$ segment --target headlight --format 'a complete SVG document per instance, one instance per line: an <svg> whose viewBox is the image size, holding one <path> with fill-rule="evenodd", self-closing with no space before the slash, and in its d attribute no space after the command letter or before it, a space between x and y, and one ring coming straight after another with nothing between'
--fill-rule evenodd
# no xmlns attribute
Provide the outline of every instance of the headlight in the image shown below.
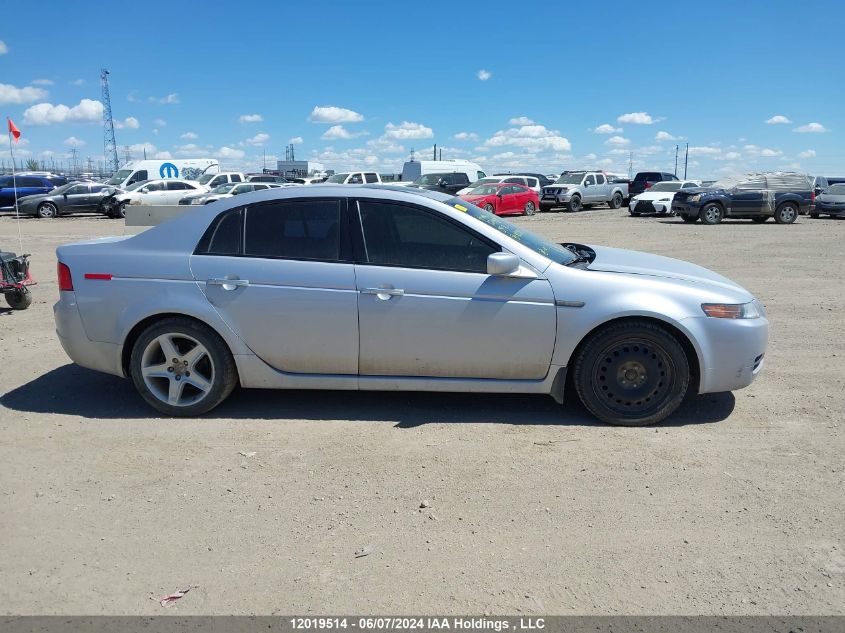
<svg viewBox="0 0 845 633"><path fill-rule="evenodd" d="M701 198L701 194L696 194L687 199L690 202L699 202Z"/></svg>
<svg viewBox="0 0 845 633"><path fill-rule="evenodd" d="M666 202L670 201L670 198L664 198L657 201L662 202Z"/></svg>
<svg viewBox="0 0 845 633"><path fill-rule="evenodd" d="M709 303L701 304L701 308L707 316L715 318L738 319L752 319L762 317L761 311L758 307L756 302L752 301L744 304L715 304Z"/></svg>
<svg viewBox="0 0 845 633"><path fill-rule="evenodd" d="M631 202L637 202L639 201L639 197L638 196L634 196L636 197L631 198Z"/></svg>

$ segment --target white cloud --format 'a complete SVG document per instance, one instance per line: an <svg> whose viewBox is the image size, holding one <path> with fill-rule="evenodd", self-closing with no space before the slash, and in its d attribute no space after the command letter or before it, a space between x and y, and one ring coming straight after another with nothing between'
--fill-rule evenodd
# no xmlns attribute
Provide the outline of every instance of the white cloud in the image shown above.
<svg viewBox="0 0 845 633"><path fill-rule="evenodd" d="M0 55L4 55L8 52L8 48L4 41L0 40Z"/></svg>
<svg viewBox="0 0 845 633"><path fill-rule="evenodd" d="M766 148L762 148L755 145L745 145L743 148L747 156L754 158L761 157L777 157L783 155L783 151Z"/></svg>
<svg viewBox="0 0 845 633"><path fill-rule="evenodd" d="M270 139L270 135L262 132L244 141L246 144L256 146L262 146Z"/></svg>
<svg viewBox="0 0 845 633"><path fill-rule="evenodd" d="M198 138L198 135L193 132L189 131L180 135L180 138L186 140L194 140Z"/></svg>
<svg viewBox="0 0 845 633"><path fill-rule="evenodd" d="M156 146L149 142L144 142L140 143L133 144L129 146L129 151L133 154L143 155L146 151L147 156L152 156L156 151Z"/></svg>
<svg viewBox="0 0 845 633"><path fill-rule="evenodd" d="M368 147L383 154L401 154L406 152L405 147L402 145L397 143L392 139L384 137L380 137L382 138L370 140L366 143Z"/></svg>
<svg viewBox="0 0 845 633"><path fill-rule="evenodd" d="M480 69L477 74L477 78L482 81L486 81L490 79L492 76L492 72L488 71L484 69Z"/></svg>
<svg viewBox="0 0 845 633"><path fill-rule="evenodd" d="M158 159L172 159L173 157L169 151L159 151L161 152L156 152L153 158Z"/></svg>
<svg viewBox="0 0 845 633"><path fill-rule="evenodd" d="M263 117L259 114L243 114L245 115L240 115L239 119L240 123L248 123L263 122Z"/></svg>
<svg viewBox="0 0 845 633"><path fill-rule="evenodd" d="M42 78L40 79L36 79L31 82L30 83L34 85L51 86L55 83L53 81L49 79Z"/></svg>
<svg viewBox="0 0 845 633"><path fill-rule="evenodd" d="M692 146L688 148L689 156L697 155L716 156L722 153L720 148L711 146Z"/></svg>
<svg viewBox="0 0 845 633"><path fill-rule="evenodd" d="M322 139L327 140L332 140L339 139L344 140L352 138L357 135L351 133L341 125L334 125L327 129L321 136Z"/></svg>
<svg viewBox="0 0 845 633"><path fill-rule="evenodd" d="M242 150L232 148L224 146L217 150L216 154L221 158L225 159L240 160L245 156L245 152Z"/></svg>
<svg viewBox="0 0 845 633"><path fill-rule="evenodd" d="M140 126L138 119L131 116L122 121L116 120L114 123L115 129L121 129L125 128L134 129L138 129Z"/></svg>
<svg viewBox="0 0 845 633"><path fill-rule="evenodd" d="M364 120L363 115L354 111L348 109L335 106L315 106L308 118L309 121L315 123L347 123L360 122Z"/></svg>
<svg viewBox="0 0 845 633"><path fill-rule="evenodd" d="M793 122L790 119L783 115L776 115L765 121L765 123L770 125L777 124L789 124Z"/></svg>
<svg viewBox="0 0 845 633"><path fill-rule="evenodd" d="M186 156L193 156L198 155L205 152L205 150L197 145L192 143L191 143L175 147L175 155Z"/></svg>
<svg viewBox="0 0 845 633"><path fill-rule="evenodd" d="M156 102L162 104L180 104L180 98L178 93L171 93L161 98L152 97L148 97L150 102Z"/></svg>
<svg viewBox="0 0 845 633"><path fill-rule="evenodd" d="M30 86L19 88L13 85L0 83L0 105L5 104L21 104L36 101L47 97L48 93L45 89Z"/></svg>
<svg viewBox="0 0 845 633"><path fill-rule="evenodd" d="M605 142L605 144L619 147L626 146L630 144L630 140L621 136L613 136L609 138Z"/></svg>
<svg viewBox="0 0 845 633"><path fill-rule="evenodd" d="M797 155L801 158L813 158L817 155L816 154L815 150L810 149L801 152Z"/></svg>
<svg viewBox="0 0 845 633"><path fill-rule="evenodd" d="M571 150L571 144L567 138L561 136L559 131L549 129L542 125L532 124L498 131L483 144L487 147L501 147L509 145L519 147L526 151L535 153L544 151L567 152Z"/></svg>
<svg viewBox="0 0 845 633"><path fill-rule="evenodd" d="M296 136L298 137L291 137L288 141L289 144L297 145L301 145L305 142L301 136Z"/></svg>
<svg viewBox="0 0 845 633"><path fill-rule="evenodd" d="M161 118L157 118L153 122L155 126L161 128L161 127L165 127L167 124L166 120L165 120Z"/></svg>
<svg viewBox="0 0 845 633"><path fill-rule="evenodd" d="M72 85L77 86L81 86L85 84L85 80L81 78L80 78L71 82Z"/></svg>
<svg viewBox="0 0 845 633"><path fill-rule="evenodd" d="M620 123L625 123L646 125L650 125L664 119L653 117L645 112L633 112L621 115L616 119Z"/></svg>
<svg viewBox="0 0 845 633"><path fill-rule="evenodd" d="M612 125L608 123L605 123L600 125L593 129L593 132L600 134L607 134L620 133L624 130L621 128L617 128Z"/></svg>
<svg viewBox="0 0 845 633"><path fill-rule="evenodd" d="M659 131L655 136L655 140L659 142L662 141L676 141L683 140L683 137L678 136L674 136L667 132L663 131Z"/></svg>
<svg viewBox="0 0 845 633"><path fill-rule="evenodd" d="M536 122L529 118L524 116L512 118L509 121L509 125L516 126L532 125Z"/></svg>
<svg viewBox="0 0 845 633"><path fill-rule="evenodd" d="M742 157L740 153L735 151L731 151L726 153L712 157L718 160L733 161L741 159Z"/></svg>
<svg viewBox="0 0 845 633"><path fill-rule="evenodd" d="M27 108L24 113L24 123L32 125L48 125L56 123L73 122L93 122L102 120L103 107L101 102L83 98L77 105L70 107L63 104L54 105L50 103L40 103Z"/></svg>
<svg viewBox="0 0 845 633"><path fill-rule="evenodd" d="M385 127L385 136L391 138L399 140L403 140L424 139L433 137L433 130L420 123L404 121L398 125L394 125L391 121Z"/></svg>
<svg viewBox="0 0 845 633"><path fill-rule="evenodd" d="M453 140L466 141L478 141L479 137L477 133L471 132L459 132L453 136Z"/></svg>
<svg viewBox="0 0 845 633"><path fill-rule="evenodd" d="M817 122L811 122L811 123L798 127L793 130L794 132L803 133L824 133L830 131L821 124Z"/></svg>
<svg viewBox="0 0 845 633"><path fill-rule="evenodd" d="M63 142L65 146L72 147L81 147L85 145L85 141L77 138L72 135Z"/></svg>

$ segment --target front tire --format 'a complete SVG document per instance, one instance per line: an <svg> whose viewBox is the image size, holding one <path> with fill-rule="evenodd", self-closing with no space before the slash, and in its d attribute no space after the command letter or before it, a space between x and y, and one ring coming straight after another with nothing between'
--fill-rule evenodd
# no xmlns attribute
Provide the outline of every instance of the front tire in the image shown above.
<svg viewBox="0 0 845 633"><path fill-rule="evenodd" d="M200 415L213 409L226 399L237 383L237 371L231 352L220 336L206 325L185 318L175 317L164 319L151 325L140 335L133 346L130 361L130 373L135 387L146 402L159 411L170 416L187 417Z"/></svg>
<svg viewBox="0 0 845 633"><path fill-rule="evenodd" d="M112 217L116 219L124 219L126 216L126 209L129 203L128 201L121 201L115 209L113 209L113 213Z"/></svg>
<svg viewBox="0 0 845 633"><path fill-rule="evenodd" d="M32 295L25 287L5 294L7 304L14 310L26 310L32 303Z"/></svg>
<svg viewBox="0 0 845 633"><path fill-rule="evenodd" d="M524 207L524 214L527 216L532 216L535 212L536 207L533 201L527 201Z"/></svg>
<svg viewBox="0 0 845 633"><path fill-rule="evenodd" d="M613 195L613 197L609 203L609 207L614 210L621 208L623 201L621 194L617 193Z"/></svg>
<svg viewBox="0 0 845 633"><path fill-rule="evenodd" d="M700 210L700 218L703 224L708 225L715 225L720 223L723 218L723 208L717 203L708 203Z"/></svg>
<svg viewBox="0 0 845 633"><path fill-rule="evenodd" d="M568 211L573 212L577 212L581 210L582 206L581 197L577 195L573 195L567 203L566 206Z"/></svg>
<svg viewBox="0 0 845 633"><path fill-rule="evenodd" d="M786 202L777 207L774 216L776 223L781 224L789 224L794 223L798 215L798 211L796 205L790 202Z"/></svg>
<svg viewBox="0 0 845 633"><path fill-rule="evenodd" d="M49 219L54 218L58 216L58 211L56 205L50 202L42 202L37 208L36 213L37 217L44 219Z"/></svg>
<svg viewBox="0 0 845 633"><path fill-rule="evenodd" d="M690 369L685 352L677 340L662 327L651 322L642 320L631 320L609 325L598 331L579 349L574 360L573 383L582 403L597 418L609 424L625 426L646 426L662 421L677 410L686 395L690 381Z"/></svg>
<svg viewBox="0 0 845 633"><path fill-rule="evenodd" d="M490 213L495 213L495 209L493 205L491 203L487 203L484 207L485 210Z"/></svg>

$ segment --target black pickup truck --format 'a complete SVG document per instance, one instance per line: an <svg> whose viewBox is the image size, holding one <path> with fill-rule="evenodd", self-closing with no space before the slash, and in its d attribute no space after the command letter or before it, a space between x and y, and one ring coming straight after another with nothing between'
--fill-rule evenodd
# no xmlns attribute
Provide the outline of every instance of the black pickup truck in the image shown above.
<svg viewBox="0 0 845 633"><path fill-rule="evenodd" d="M724 218L747 219L761 224L772 216L778 224L792 224L799 215L810 213L814 210L815 195L812 178L804 174L785 172L748 174L740 178L720 181L709 187L682 189L675 194L672 203L672 211L686 222L693 223L700 219L706 225L719 224Z"/></svg>

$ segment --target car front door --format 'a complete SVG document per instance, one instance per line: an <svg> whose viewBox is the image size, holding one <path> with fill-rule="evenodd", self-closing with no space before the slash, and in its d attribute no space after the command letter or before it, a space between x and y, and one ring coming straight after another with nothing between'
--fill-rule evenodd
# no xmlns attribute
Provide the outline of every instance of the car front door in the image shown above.
<svg viewBox="0 0 845 633"><path fill-rule="evenodd" d="M208 300L229 326L259 358L277 370L298 374L332 374L355 375L358 370L358 308L354 266L349 255L344 199L312 199L271 201L225 211L212 223L191 259L192 271Z"/></svg>
<svg viewBox="0 0 845 633"><path fill-rule="evenodd" d="M513 213L517 209L519 196L517 187L513 185L508 185L510 186L503 187L498 190L501 195L499 207L501 213Z"/></svg>
<svg viewBox="0 0 845 633"><path fill-rule="evenodd" d="M88 205L90 197L90 185L80 183L72 186L66 191L59 202L61 208L61 212L66 213L72 213L76 211L84 210Z"/></svg>
<svg viewBox="0 0 845 633"><path fill-rule="evenodd" d="M584 177L582 192L582 201L585 203L592 203L596 201L596 180L594 175L590 174Z"/></svg>
<svg viewBox="0 0 845 633"><path fill-rule="evenodd" d="M760 189L753 189L733 188L730 193L730 211L729 215L736 216L751 214L752 215L761 214L764 210L764 202L766 202L766 194Z"/></svg>
<svg viewBox="0 0 845 633"><path fill-rule="evenodd" d="M512 379L540 380L548 373L555 340L556 317L553 292L547 279L487 275L486 258L501 247L433 209L393 201L361 199L351 211L356 230L360 230L356 269L360 339L359 373L363 376Z"/></svg>

